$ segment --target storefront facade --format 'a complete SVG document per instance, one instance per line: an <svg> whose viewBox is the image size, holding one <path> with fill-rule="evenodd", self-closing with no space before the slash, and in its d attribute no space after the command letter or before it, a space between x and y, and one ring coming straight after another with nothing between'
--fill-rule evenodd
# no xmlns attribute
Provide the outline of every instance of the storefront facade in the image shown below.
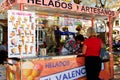
<svg viewBox="0 0 120 80"><path fill-rule="evenodd" d="M77 4L64 2L55 0L27 0L29 1L23 0L12 0L9 2L6 1L1 4L2 8L7 9L8 17L8 44L9 42L8 49L8 55L10 59L8 59L9 64L10 64L14 65L15 69L13 69L13 66L9 65L8 70L7 76L7 80L13 79L20 80L34 80L32 79L39 80L53 80L51 79L58 80L70 80L74 79L79 80L85 80L85 75L86 75L85 71L84 62L84 56L81 55L79 58L77 55L71 55L61 56L60 54L58 57L54 51L49 53L46 52L49 52L45 49L48 49L43 45L44 41L44 35L47 33L44 33L45 29L43 28L47 27L42 23L45 23L44 20L48 20L46 21L50 22L46 25L50 27L54 23L55 26L68 26L67 28L68 28L70 23L73 26L77 26L77 21L81 21L81 19L85 19L91 21L91 25L89 26L94 26L94 22L96 19L107 18L108 18L109 24L109 36L108 41L109 39L109 44L110 50L109 48L110 56L110 61L103 64L101 71L100 77L103 79L107 80L111 78L113 78L113 64L112 43L112 22L113 18L118 16L118 13L110 10L99 8L94 7L82 6ZM19 60L14 59L19 57ZM48 19L51 18L52 15L53 19ZM12 72L12 78L10 75ZM6 11L2 10L0 10L4 12ZM52 40L49 41L52 42ZM61 21L64 20L63 22Z"/></svg>

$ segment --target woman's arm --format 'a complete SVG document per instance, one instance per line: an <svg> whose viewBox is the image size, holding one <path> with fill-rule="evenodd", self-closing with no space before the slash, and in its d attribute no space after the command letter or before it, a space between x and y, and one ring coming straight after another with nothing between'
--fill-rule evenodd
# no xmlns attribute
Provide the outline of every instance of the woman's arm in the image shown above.
<svg viewBox="0 0 120 80"><path fill-rule="evenodd" d="M84 43L82 50L82 54L85 54L87 49L87 47Z"/></svg>
<svg viewBox="0 0 120 80"><path fill-rule="evenodd" d="M104 48L104 44L101 40L101 48Z"/></svg>

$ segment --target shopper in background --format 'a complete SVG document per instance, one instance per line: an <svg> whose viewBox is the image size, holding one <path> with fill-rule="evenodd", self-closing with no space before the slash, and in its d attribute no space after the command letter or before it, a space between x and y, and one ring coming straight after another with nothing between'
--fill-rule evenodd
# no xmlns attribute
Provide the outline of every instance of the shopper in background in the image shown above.
<svg viewBox="0 0 120 80"><path fill-rule="evenodd" d="M2 44L0 46L0 52L2 50L7 51L7 43L3 41L2 40Z"/></svg>
<svg viewBox="0 0 120 80"><path fill-rule="evenodd" d="M88 38L84 41L82 51L83 54L85 54L85 66L86 70L87 80L100 80L99 75L99 74L101 70L101 60L99 56L100 54L100 50L102 46L103 48L103 44L101 39L97 37L97 35L94 29L95 28L89 27L87 31L87 34Z"/></svg>
<svg viewBox="0 0 120 80"><path fill-rule="evenodd" d="M1 45L0 46L0 64L4 64L4 61L6 61L8 57L7 44L7 43L3 41Z"/></svg>

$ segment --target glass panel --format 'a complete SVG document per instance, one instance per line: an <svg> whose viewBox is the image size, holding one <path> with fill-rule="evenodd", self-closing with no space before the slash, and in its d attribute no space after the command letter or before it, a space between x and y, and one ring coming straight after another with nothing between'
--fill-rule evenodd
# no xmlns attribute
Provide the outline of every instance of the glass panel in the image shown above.
<svg viewBox="0 0 120 80"><path fill-rule="evenodd" d="M38 55L43 56L50 56L67 55L73 55L77 53L77 54L81 53L81 45L83 44L79 43L76 43L75 39L74 37L79 34L84 34L85 32L84 33L85 29L82 33L78 30L79 27L81 30L82 23L80 19L65 17L48 16L43 18L43 16L37 19L36 38L36 44L38 52ZM65 45L69 46L69 50L68 48L67 50L68 47L65 50L65 46L64 48ZM70 43L66 43L68 42L69 39ZM76 27L77 25L77 30L76 31ZM64 50L65 52L65 53L63 52Z"/></svg>

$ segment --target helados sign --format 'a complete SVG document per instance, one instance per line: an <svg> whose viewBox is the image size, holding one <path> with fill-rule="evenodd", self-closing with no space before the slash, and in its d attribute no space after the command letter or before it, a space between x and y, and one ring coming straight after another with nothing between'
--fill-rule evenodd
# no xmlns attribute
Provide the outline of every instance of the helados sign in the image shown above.
<svg viewBox="0 0 120 80"><path fill-rule="evenodd" d="M110 16L118 16L118 13L114 11L110 11L112 10L102 8L94 7L82 6L77 4L65 2L56 0L28 0L24 2L31 4L38 5L46 7L59 8L65 10L67 10L74 11L87 13L96 14Z"/></svg>
<svg viewBox="0 0 120 80"><path fill-rule="evenodd" d="M24 5L24 3L30 5L42 6L43 7L57 8L61 10L66 10L80 12L81 13L94 14L107 16L118 17L118 12L112 11L108 9L101 8L95 7L82 6L74 3L66 2L58 0L18 0L14 1L16 0L10 0L8 3L8 0L7 0L1 4L2 9L1 7L1 9L6 10L4 9L14 3L19 4L19 3L23 3ZM7 5L4 5L5 4Z"/></svg>

